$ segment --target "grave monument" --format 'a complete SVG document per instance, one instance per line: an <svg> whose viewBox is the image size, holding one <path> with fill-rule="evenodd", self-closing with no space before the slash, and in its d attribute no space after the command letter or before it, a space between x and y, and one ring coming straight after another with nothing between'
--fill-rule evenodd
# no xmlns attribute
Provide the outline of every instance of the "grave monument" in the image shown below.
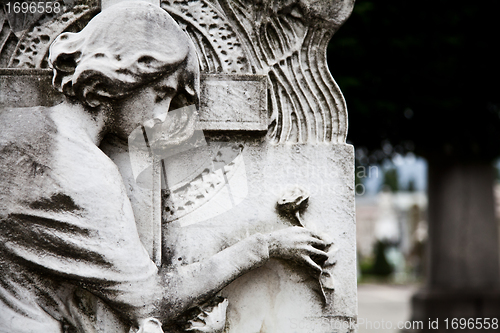
<svg viewBox="0 0 500 333"><path fill-rule="evenodd" d="M0 331L38 332L43 322L49 332L283 332L354 332L357 315L353 147L346 144L347 112L343 97L327 68L325 54L328 41L352 11L353 0L320 1L306 0L285 1L209 0L119 1L59 0L59 12L30 13L22 18L4 6L0 22L0 117L6 130L1 138L2 187L0 223L2 284L0 306L6 323L0 323Z"/></svg>

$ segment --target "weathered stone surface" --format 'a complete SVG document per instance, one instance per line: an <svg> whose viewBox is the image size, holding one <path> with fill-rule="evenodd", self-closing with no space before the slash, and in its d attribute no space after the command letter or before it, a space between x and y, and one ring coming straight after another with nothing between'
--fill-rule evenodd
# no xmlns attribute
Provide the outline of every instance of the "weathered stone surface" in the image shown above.
<svg viewBox="0 0 500 333"><path fill-rule="evenodd" d="M114 5L127 0L101 0L101 9L104 10ZM141 0L158 6L160 5L160 0Z"/></svg>
<svg viewBox="0 0 500 333"><path fill-rule="evenodd" d="M255 332L261 330L265 332L331 332L336 320L355 321L357 312L355 254L355 234L353 180L354 169L351 146L343 144L333 145L273 145L257 140L230 143L244 146L236 166L239 170L227 170L228 182L208 199L203 198L205 203L197 210L177 218L165 216L164 243L167 263L174 266L183 265L208 258L226 247L256 232L267 233L297 224L292 220L280 215L276 207L277 201L287 189L297 185L311 193L308 206L301 214L306 227L327 234L333 242L332 259L333 264L325 268L329 283L326 289L327 303L322 300L318 280L293 264L280 260L274 260L238 279L221 292L229 300L228 315L228 332ZM167 165L167 174L182 172L176 169L193 168L191 164L177 163L175 156ZM211 142L209 146L221 147L221 143ZM211 150L215 155L220 148Z"/></svg>
<svg viewBox="0 0 500 333"><path fill-rule="evenodd" d="M29 13L25 14L12 12L6 13L4 7L0 12L0 66L12 68L48 68L48 64L47 59L49 46L58 35L65 31L80 31L91 18L98 13L98 0L66 0L59 2L60 6L60 12ZM21 26L15 23L21 21Z"/></svg>
<svg viewBox="0 0 500 333"><path fill-rule="evenodd" d="M60 103L64 97L52 88L51 81L52 71L44 70L0 69L0 108L17 107L27 107L40 105L47 106L51 106Z"/></svg>
<svg viewBox="0 0 500 333"><path fill-rule="evenodd" d="M201 129L212 130L226 130L267 131L268 118L267 111L267 77L262 75L206 75L201 80L200 125Z"/></svg>
<svg viewBox="0 0 500 333"><path fill-rule="evenodd" d="M4 167L2 225L0 232L7 258L38 282L36 288L48 289L45 303L60 305L47 311L27 292L22 299L35 307L50 329L64 325L86 332L161 332L161 324L167 332L332 332L339 323L356 320L356 299L353 149L344 143L347 126L344 99L326 68L324 54L328 40L352 10L352 1L318 2L305 1L252 3L205 0L196 2L163 0L160 5L174 17L177 23L157 6L127 1L101 13L81 33L58 36L62 31L79 32L100 9L95 2L84 1L66 9L62 16L42 18L17 37L5 24L0 59L5 66L21 69L0 71L0 106L10 110L0 113L8 130L1 139ZM51 193L57 189L64 195L52 194L51 200L65 198L50 216L56 223L44 224L38 211L29 213L36 230L49 226L52 243L59 252L32 232L34 251L26 248L12 252L25 238L10 238L13 218L8 213L18 198L22 206L45 210L43 203L53 204L39 193ZM277 204L289 188L306 192L310 199L299 202L294 213L280 211ZM35 166L32 172L24 172L13 147L21 141L27 144L19 151L47 168ZM193 114L173 111L197 101L200 105L198 126L194 126ZM197 129L206 130L207 142L181 147ZM54 86L66 96L48 91L50 77L44 69L50 62L55 69ZM76 241L71 234L84 225L92 229ZM138 154L133 159L130 143L143 138ZM23 119L29 119L25 134L12 129ZM53 289L52 280L63 281L61 299ZM2 273L6 284L28 284ZM0 315L11 314L15 318L21 315L7 305ZM11 110L15 106L47 106L47 108ZM39 322L32 321L28 331L40 331ZM40 179L45 171L56 187ZM11 319L8 323L10 331L19 330ZM135 163L139 163L143 178L137 176ZM80 246L76 251L67 245L75 242ZM102 2L104 10L116 1ZM22 178L20 182L11 181L12 174ZM34 199L18 195L33 192ZM55 40L49 59L48 45Z"/></svg>

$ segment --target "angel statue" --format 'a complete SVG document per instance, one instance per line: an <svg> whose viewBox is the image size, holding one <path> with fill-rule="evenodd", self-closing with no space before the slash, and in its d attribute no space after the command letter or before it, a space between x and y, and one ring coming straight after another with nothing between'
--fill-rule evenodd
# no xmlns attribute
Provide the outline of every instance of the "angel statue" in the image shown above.
<svg viewBox="0 0 500 333"><path fill-rule="evenodd" d="M113 135L126 142L133 131L143 125L148 131L163 123L168 110L197 101L199 90L199 67L194 45L169 14L158 6L138 1L126 1L110 7L97 15L78 33L63 33L51 44L49 61L54 73L52 85L66 97L63 102L55 106L5 110L0 113L0 249L0 332L27 333L97 332L98 323L94 312L90 311L92 299L98 298L116 313L120 320L134 332L161 332L188 310L214 299L218 292L236 278L264 264L271 258L290 260L310 268L320 274L329 243L318 234L303 227L291 227L265 234L254 234L205 260L174 269L165 265L158 268L148 255L139 238L129 197L117 167L99 147L105 135ZM228 305L222 301L208 310L220 311ZM189 330L196 331L197 326L192 319ZM151 145L161 145L162 141L160 136Z"/></svg>

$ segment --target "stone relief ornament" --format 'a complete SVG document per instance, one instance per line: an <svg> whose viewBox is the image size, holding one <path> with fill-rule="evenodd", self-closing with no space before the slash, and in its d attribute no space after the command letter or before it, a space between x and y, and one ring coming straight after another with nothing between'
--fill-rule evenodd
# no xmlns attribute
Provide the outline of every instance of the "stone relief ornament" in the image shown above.
<svg viewBox="0 0 500 333"><path fill-rule="evenodd" d="M19 13L15 13L12 7L9 14L5 6L0 11L0 25L1 29L0 38L0 66L11 68L48 68L48 56L49 46L57 36L63 32L76 32L81 30L88 22L99 10L97 0L66 0L57 2L60 4L60 11L54 11L39 13L32 13L28 12L21 17ZM23 24L18 24L19 20Z"/></svg>
<svg viewBox="0 0 500 333"><path fill-rule="evenodd" d="M295 186L287 190L277 202L277 207L278 211L286 216L291 217L292 220L296 220L294 224L304 227L306 226L299 213L307 208L308 201L310 196L308 192L302 188Z"/></svg>
<svg viewBox="0 0 500 333"><path fill-rule="evenodd" d="M289 188L288 188L277 202L277 209L279 213L287 217L295 225L314 230L318 228L307 223L301 218L301 214L307 207L310 195L306 190L298 186L294 186ZM327 270L322 271L319 277L319 292L324 302L328 301L324 288L334 290L334 284L333 279ZM336 262L335 255L338 249L332 246L327 250L328 256L327 260L321 264L323 268L334 266ZM329 239L329 235L322 235L324 239Z"/></svg>
<svg viewBox="0 0 500 333"><path fill-rule="evenodd" d="M52 84L64 101L59 104L24 108L6 107L0 112L0 294L0 332L191 332L272 333L297 331L306 332L322 318L346 321L356 317L352 147L344 144L347 129L345 103L326 67L324 54L328 40L352 10L353 1L263 1L256 4L242 0L162 1L160 6L140 1L122 1L101 11L96 1L65 1L61 15L38 16L21 31L15 31L8 15L1 16L0 64L16 71L49 68L53 70ZM291 183L299 184L281 198L279 193ZM262 111L268 111L268 126L262 129ZM244 113L233 110L240 102ZM290 227L290 215L296 224ZM312 188L321 183L328 187ZM319 331L331 332L330 326Z"/></svg>
<svg viewBox="0 0 500 333"><path fill-rule="evenodd" d="M194 43L202 73L263 74L268 75L270 104L269 134L274 142L344 142L347 134L347 115L345 102L338 87L329 73L325 55L327 45L332 36L348 17L354 4L353 0L326 1L294 0L280 2L269 0L257 2L241 0L202 0L198 1L178 0L162 0L160 5L170 13L189 35ZM47 68L48 45L62 31L79 31L98 10L94 1L76 1L64 0L69 3L65 8L67 12L60 16L39 18L22 36L12 38L8 22L4 22L4 38L0 58L11 68Z"/></svg>
<svg viewBox="0 0 500 333"><path fill-rule="evenodd" d="M276 142L345 142L347 130L347 116L345 103L341 93L328 71L325 54L327 45L333 34L348 17L355 1L350 0L334 1L291 0L287 1L207 0L194 2L186 0L162 0L161 4L185 29L194 41L198 51L202 71L210 73L222 72L231 73L252 73L268 75L270 103L269 136Z"/></svg>

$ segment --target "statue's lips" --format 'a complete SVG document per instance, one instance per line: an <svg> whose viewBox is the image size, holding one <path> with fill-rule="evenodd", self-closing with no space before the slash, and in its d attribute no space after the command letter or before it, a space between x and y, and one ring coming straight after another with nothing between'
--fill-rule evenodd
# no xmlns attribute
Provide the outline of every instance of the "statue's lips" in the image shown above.
<svg viewBox="0 0 500 333"><path fill-rule="evenodd" d="M133 148L141 150L149 150L150 153L160 155L169 155L168 151L176 148L175 147L187 142L192 138L196 128L197 116L196 109L193 105L168 112L164 117L164 121L157 119L152 119L144 122L144 125L139 127L133 131L129 138L129 148Z"/></svg>

